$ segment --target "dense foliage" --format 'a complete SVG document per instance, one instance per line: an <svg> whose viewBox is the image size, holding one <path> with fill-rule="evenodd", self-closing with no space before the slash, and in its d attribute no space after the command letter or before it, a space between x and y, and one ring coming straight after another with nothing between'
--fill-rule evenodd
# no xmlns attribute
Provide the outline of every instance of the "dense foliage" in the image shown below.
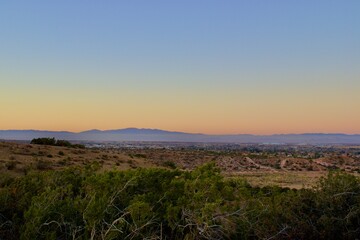
<svg viewBox="0 0 360 240"><path fill-rule="evenodd" d="M314 189L291 190L277 187L253 188L244 180L223 178L212 163L198 168L192 172L175 170L153 169L142 169L127 171L98 173L95 164L82 169L74 168L58 171L35 172L16 179L1 177L0 186L0 239L355 239L360 237L360 180L354 176L339 172L330 173L326 178L321 179Z"/></svg>
<svg viewBox="0 0 360 240"><path fill-rule="evenodd" d="M33 138L30 143L33 144L42 145L59 146L65 147L80 148L85 148L85 146L81 144L73 144L68 141L64 140L57 140L54 138Z"/></svg>

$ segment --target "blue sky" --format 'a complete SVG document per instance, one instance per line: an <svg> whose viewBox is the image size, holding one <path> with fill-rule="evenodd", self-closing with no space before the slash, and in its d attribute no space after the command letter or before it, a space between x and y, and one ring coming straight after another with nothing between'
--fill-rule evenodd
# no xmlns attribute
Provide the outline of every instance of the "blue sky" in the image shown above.
<svg viewBox="0 0 360 240"><path fill-rule="evenodd" d="M188 100L192 103L201 103L198 108L211 108L203 105L214 98L231 105L228 111L243 110L235 105L245 100L237 95L248 96L249 92L266 101L273 101L275 110L281 111L281 106L276 105L278 96L286 97L289 92L299 96L291 101L297 102L303 96L320 102L319 109L329 108L341 99L339 107L346 107L346 115L360 120L359 114L352 114L350 107L360 107L356 93L360 90L360 1L66 1L15 1L0 2L0 75L4 102L9 102L10 94L24 101L18 101L19 109L27 107L24 95L35 98L40 94L60 97L64 94L71 100L93 103L94 97L105 104L125 100L116 98L118 94L124 95L143 107L139 111L146 107L149 99L159 99L147 107L162 108L162 102L171 101L180 109L191 107L188 103L180 105L181 100ZM180 130L222 132L219 121L201 130L201 121L208 121L205 113L203 118L198 119L199 125L179 122L164 126ZM240 115L226 113L227 117L233 120L231 129L224 129L223 132L245 132L247 124L236 126L237 119L241 119ZM94 127L103 128L130 125L131 121L123 123L100 121ZM257 132L286 131L269 126L269 130L250 128ZM59 122L54 128L81 129L77 126L63 125ZM136 124L150 126L157 121L143 121ZM304 116L308 116L317 109L307 111L304 104ZM335 124L326 131L342 130ZM3 128L11 127L10 116L8 122L3 124ZM157 113L163 118L167 113L165 109ZM30 127L22 122L14 127ZM359 132L358 126L353 126L352 131ZM179 95L178 99L170 100L173 95ZM287 131L297 131L295 126ZM62 110L70 106L63 105ZM327 96L317 98L323 94ZM334 96L333 103L330 96Z"/></svg>

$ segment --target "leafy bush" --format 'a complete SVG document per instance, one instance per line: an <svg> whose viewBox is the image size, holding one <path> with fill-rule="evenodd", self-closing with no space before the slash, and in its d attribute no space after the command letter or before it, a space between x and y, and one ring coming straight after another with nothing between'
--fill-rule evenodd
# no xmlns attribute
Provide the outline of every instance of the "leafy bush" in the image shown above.
<svg viewBox="0 0 360 240"><path fill-rule="evenodd" d="M163 164L163 166L168 167L172 169L176 169L177 166L176 165L173 161L164 161Z"/></svg>
<svg viewBox="0 0 360 240"><path fill-rule="evenodd" d="M32 144L43 145L58 146L76 148L81 148L81 149L85 148L85 146L81 144L72 144L68 141L64 140L57 140L54 138L34 138L36 139L32 139L30 143Z"/></svg>
<svg viewBox="0 0 360 240"><path fill-rule="evenodd" d="M55 138L34 138L36 139L32 139L30 143L30 144L45 145L51 145L55 146L56 142Z"/></svg>
<svg viewBox="0 0 360 240"><path fill-rule="evenodd" d="M13 161L9 162L7 162L6 161L5 166L8 170L12 170L16 168L17 164L17 162Z"/></svg>
<svg viewBox="0 0 360 240"><path fill-rule="evenodd" d="M52 166L51 162L40 159L37 159L35 163L35 166L37 170L46 170L51 169L51 164Z"/></svg>
<svg viewBox="0 0 360 240"><path fill-rule="evenodd" d="M97 173L99 163L80 168L71 168L59 171L32 172L23 177L14 179L9 177L1 179L0 198L0 239L162 239L343 239L357 239L360 234L360 183L357 177L340 172L330 173L326 178L322 178L313 189L292 190L287 188L273 187L253 188L243 178L225 179L214 164L208 164L191 171L156 169L143 169Z"/></svg>

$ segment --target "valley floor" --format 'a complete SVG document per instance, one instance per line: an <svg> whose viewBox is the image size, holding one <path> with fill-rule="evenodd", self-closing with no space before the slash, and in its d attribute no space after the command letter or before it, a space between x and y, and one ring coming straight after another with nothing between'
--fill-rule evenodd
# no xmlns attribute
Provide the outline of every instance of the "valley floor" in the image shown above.
<svg viewBox="0 0 360 240"><path fill-rule="evenodd" d="M252 146L239 149L208 149L184 147L170 148L166 147L126 148L103 147L79 149L64 147L39 145L11 142L0 142L0 173L12 176L20 176L32 171L60 170L72 166L85 166L91 164L98 164L100 171L133 169L140 168L163 168L189 170L210 162L215 162L216 166L220 168L224 176L245 178L251 185L256 186L276 185L281 187L298 188L311 187L320 177L325 176L328 170L338 169L355 175L359 175L360 163L359 148L353 146L349 147L342 146L329 148L303 147L282 147L278 149Z"/></svg>

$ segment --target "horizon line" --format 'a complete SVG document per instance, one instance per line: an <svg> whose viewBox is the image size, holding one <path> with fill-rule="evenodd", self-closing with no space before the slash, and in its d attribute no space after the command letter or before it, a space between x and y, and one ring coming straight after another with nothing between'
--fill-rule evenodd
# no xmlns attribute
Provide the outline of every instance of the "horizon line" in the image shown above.
<svg viewBox="0 0 360 240"><path fill-rule="evenodd" d="M125 127L127 128L107 129L95 129L97 128L80 131L58 130L36 129L0 129L0 131L37 131L58 132L64 132L69 133L78 134L91 131L98 131L102 132L109 131L126 130L130 129L143 130L155 130L175 133L192 134L196 135L197 134L201 135L218 136L229 136L242 135L263 136L286 135L299 135L314 134L335 135L349 135L347 136L356 135L360 135L360 133L355 133L333 132L307 132L295 133L291 132L287 133L278 133L264 134L242 133L231 133L225 134L227 133L215 134L208 133L192 132L188 132L173 130L166 130L158 128L147 128L129 127Z"/></svg>

